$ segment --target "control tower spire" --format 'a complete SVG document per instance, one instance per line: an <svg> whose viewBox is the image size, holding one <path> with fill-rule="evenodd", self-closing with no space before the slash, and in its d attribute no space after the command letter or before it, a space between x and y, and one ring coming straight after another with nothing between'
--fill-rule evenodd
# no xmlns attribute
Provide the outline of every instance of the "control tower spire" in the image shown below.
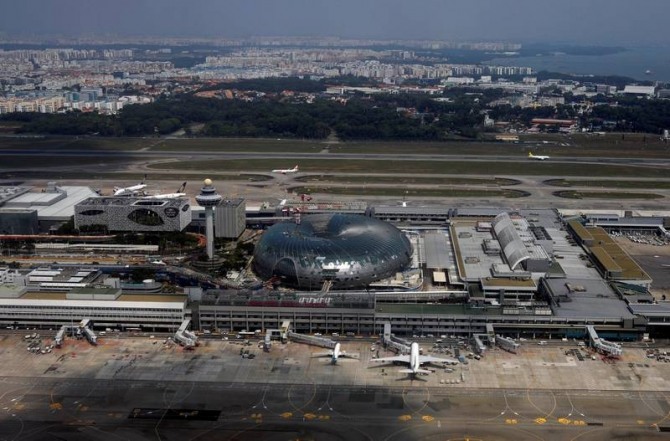
<svg viewBox="0 0 670 441"><path fill-rule="evenodd" d="M212 184L212 180L208 178L204 180L204 185L201 189L200 194L196 195L196 200L199 205L205 207L206 229L206 249L207 255L210 260L213 258L213 241L214 237L213 224L213 210L215 206L219 205L219 204L223 198L216 191Z"/></svg>

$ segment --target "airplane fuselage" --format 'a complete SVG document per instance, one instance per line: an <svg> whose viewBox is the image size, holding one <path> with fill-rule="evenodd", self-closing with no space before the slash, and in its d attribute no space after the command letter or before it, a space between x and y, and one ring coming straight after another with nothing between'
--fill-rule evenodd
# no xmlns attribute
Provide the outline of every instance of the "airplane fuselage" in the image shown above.
<svg viewBox="0 0 670 441"><path fill-rule="evenodd" d="M143 189L148 185L145 184L139 184L134 186L123 188L115 188L114 190L114 194L115 196L119 196L129 194L133 194L138 192Z"/></svg>
<svg viewBox="0 0 670 441"><path fill-rule="evenodd" d="M336 343L332 353L332 357L331 362L332 364L336 364L341 352L341 347L340 343Z"/></svg>
<svg viewBox="0 0 670 441"><path fill-rule="evenodd" d="M145 196L144 199L174 199L186 196L186 194L184 193L171 193L169 194L159 194L155 195Z"/></svg>
<svg viewBox="0 0 670 441"><path fill-rule="evenodd" d="M278 173L285 174L294 173L298 172L298 166L297 164L294 168L290 169L275 169L271 171L274 173Z"/></svg>

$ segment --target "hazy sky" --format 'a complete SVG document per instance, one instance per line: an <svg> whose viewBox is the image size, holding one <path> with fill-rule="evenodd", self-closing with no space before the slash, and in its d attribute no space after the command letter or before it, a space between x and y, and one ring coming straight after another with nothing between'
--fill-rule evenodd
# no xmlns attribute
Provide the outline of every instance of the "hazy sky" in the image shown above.
<svg viewBox="0 0 670 441"><path fill-rule="evenodd" d="M295 35L409 39L413 38L475 40L542 41L558 41L605 45L670 44L670 0L326 0L0 0L0 32L9 35L16 33L119 34L187 36L221 36L225 37Z"/></svg>

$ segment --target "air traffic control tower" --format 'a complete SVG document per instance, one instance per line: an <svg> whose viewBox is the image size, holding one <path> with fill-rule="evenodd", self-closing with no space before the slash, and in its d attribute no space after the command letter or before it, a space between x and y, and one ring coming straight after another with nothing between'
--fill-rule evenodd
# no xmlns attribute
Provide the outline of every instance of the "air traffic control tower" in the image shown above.
<svg viewBox="0 0 670 441"><path fill-rule="evenodd" d="M223 198L216 191L212 184L212 179L204 179L204 185L201 189L200 194L196 196L196 200L199 205L205 207L206 227L206 247L207 255L210 260L213 258L213 241L214 237L213 224L213 208L219 204Z"/></svg>

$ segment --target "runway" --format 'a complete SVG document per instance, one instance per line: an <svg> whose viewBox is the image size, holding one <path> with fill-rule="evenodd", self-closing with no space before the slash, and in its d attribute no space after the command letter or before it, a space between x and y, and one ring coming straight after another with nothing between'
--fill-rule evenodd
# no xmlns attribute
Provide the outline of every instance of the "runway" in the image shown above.
<svg viewBox="0 0 670 441"><path fill-rule="evenodd" d="M197 150L189 149L183 151L137 150L109 150L73 149L69 148L61 149L26 148L22 149L0 149L0 156L52 156L56 153L63 157L117 157L121 156L129 158L157 158L222 159L305 159L322 160L326 157L340 160L378 160L401 161L462 161L485 162L497 161L512 162L525 162L532 164L539 161L530 161L524 156L508 155L493 155L435 154L419 154L405 153L401 154L324 152L310 153L284 152L261 152ZM610 157L557 156L541 163L551 163L612 164L665 166L670 164L667 158Z"/></svg>

